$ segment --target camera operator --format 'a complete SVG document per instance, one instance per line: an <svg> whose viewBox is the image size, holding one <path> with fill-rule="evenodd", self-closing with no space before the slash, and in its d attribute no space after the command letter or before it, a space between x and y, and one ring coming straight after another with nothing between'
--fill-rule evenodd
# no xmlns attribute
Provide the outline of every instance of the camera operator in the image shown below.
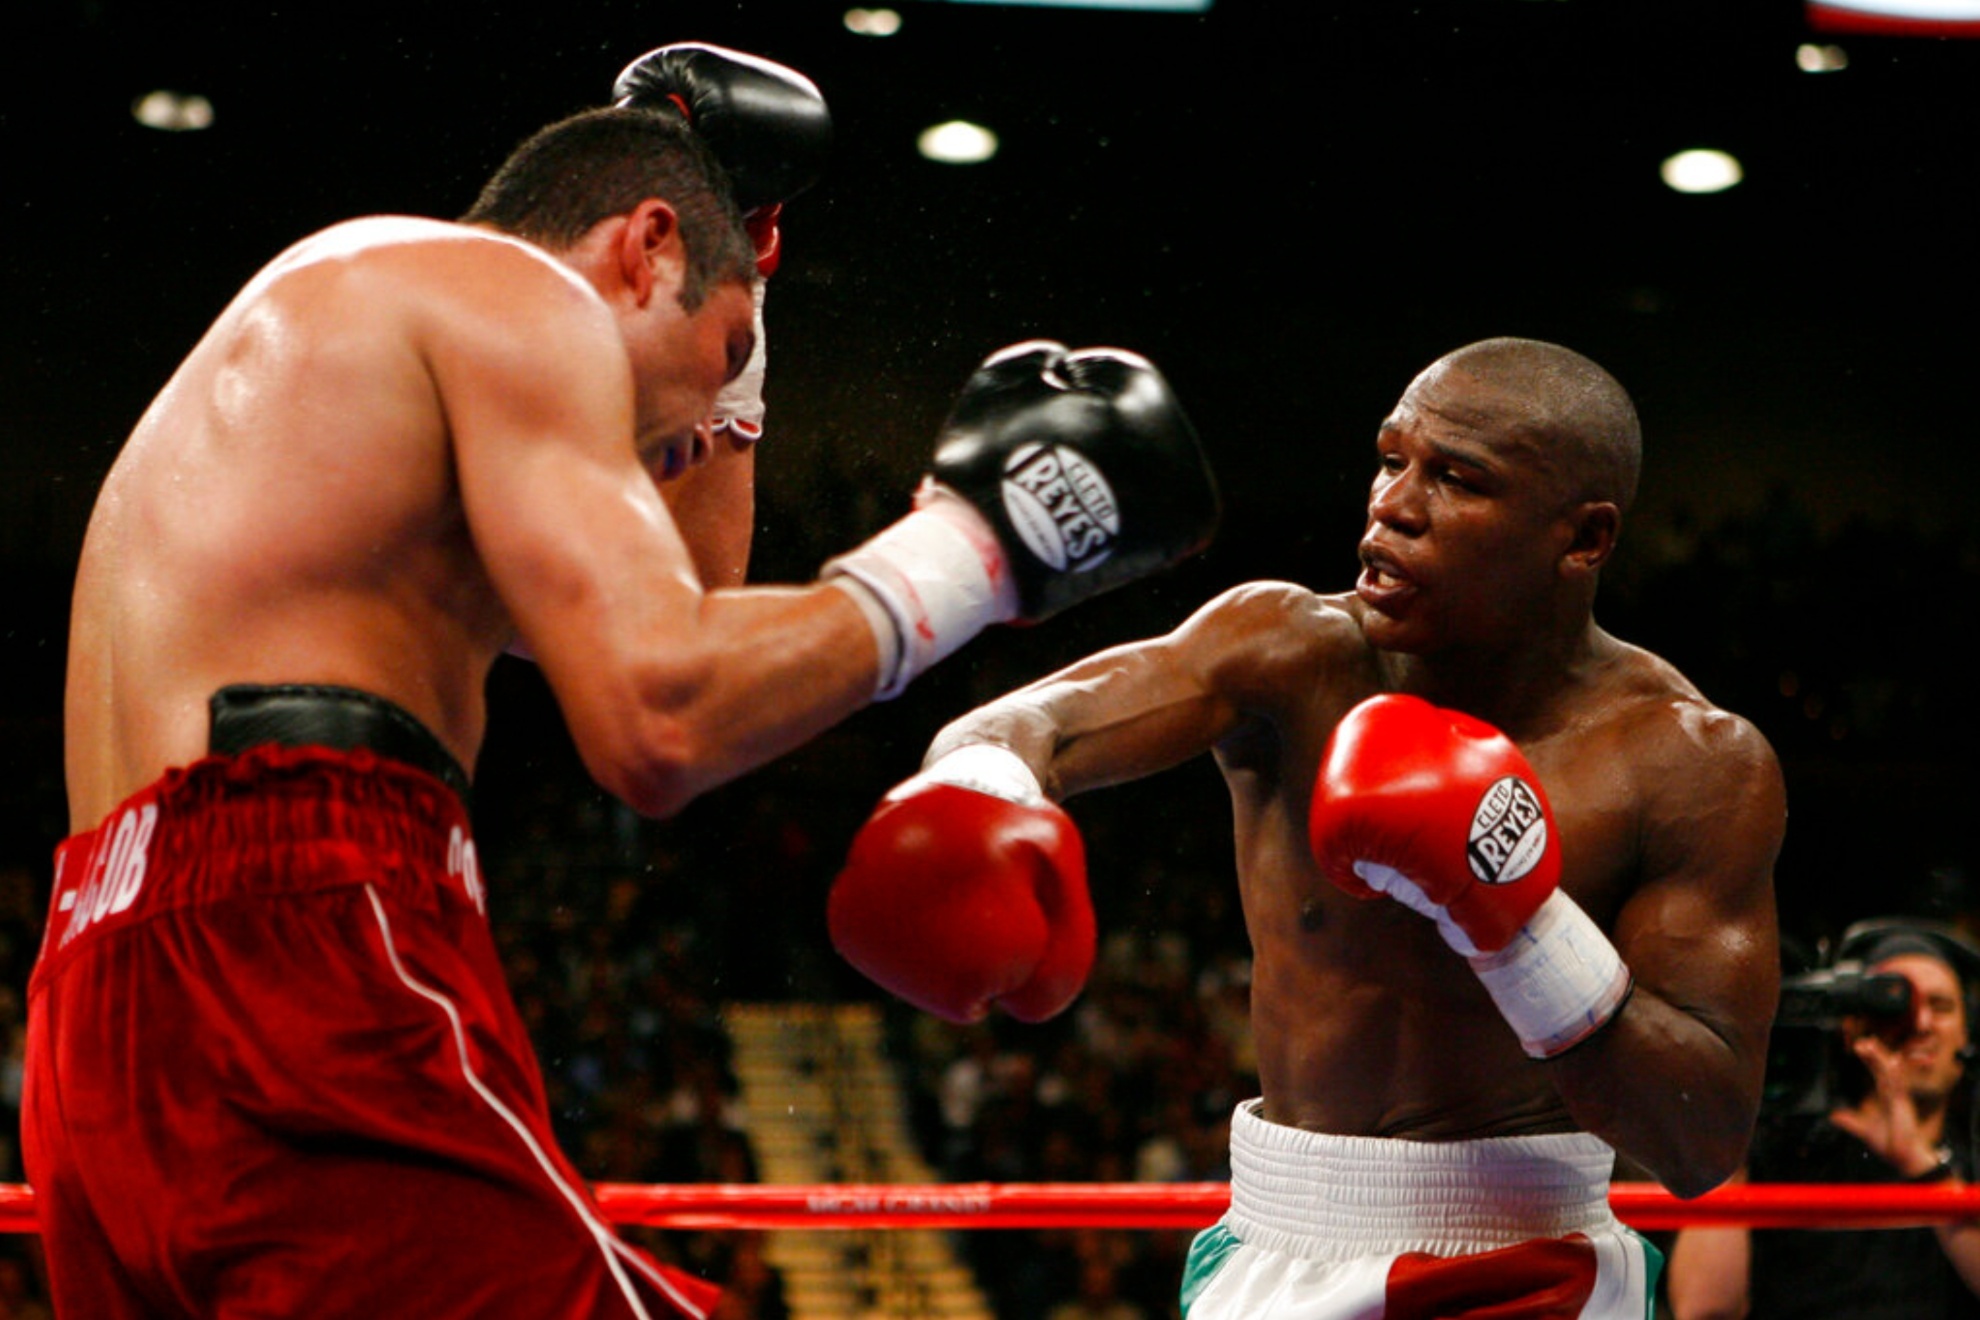
<svg viewBox="0 0 1980 1320"><path fill-rule="evenodd" d="M1755 1182L1960 1184L1973 1173L1972 1141L1962 1083L1973 1051L1969 1044L1969 993L1980 979L1980 951L1954 931L1929 923L1862 922L1843 941L1838 960L1858 959L1868 975L1903 977L1910 987L1908 1011L1876 1016L1849 1014L1839 1019L1835 1101L1823 1112L1789 1116L1780 1123L1763 1123L1750 1151L1745 1178ZM1980 1220L1923 1227L1869 1230L1750 1230L1743 1228L1690 1228L1678 1233L1668 1261L1667 1296L1676 1320L1784 1320L1788 1317L1980 1317Z"/></svg>

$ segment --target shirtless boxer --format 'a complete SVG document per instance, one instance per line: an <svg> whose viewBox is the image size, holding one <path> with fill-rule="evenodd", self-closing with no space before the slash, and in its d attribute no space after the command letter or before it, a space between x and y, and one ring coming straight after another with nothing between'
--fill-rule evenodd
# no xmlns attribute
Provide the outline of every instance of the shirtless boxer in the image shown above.
<svg viewBox="0 0 1980 1320"><path fill-rule="evenodd" d="M1050 1016L1078 994L1094 950L1080 841L1057 801L1213 752L1232 793L1238 882L1253 954L1252 1015L1262 1094L1234 1115L1232 1211L1195 1243L1183 1291L1189 1320L1243 1316L1644 1315L1656 1258L1606 1207L1613 1151L1623 1152L1682 1196L1705 1192L1737 1167L1755 1119L1778 977L1771 871L1784 829L1784 791L1774 754L1750 724L1717 709L1664 660L1606 634L1592 619L1596 585L1636 486L1640 441L1633 404L1607 372L1548 343L1500 339L1460 348L1417 376L1381 427L1356 590L1327 596L1285 582L1252 582L1221 595L1166 637L1107 650L978 709L941 731L919 774L890 793L857 837L828 905L835 945L871 978L928 1011L967 1021L998 1005L1024 1019Z"/></svg>
<svg viewBox="0 0 1980 1320"><path fill-rule="evenodd" d="M138 424L107 479L87 533L75 591L66 708L67 782L75 835L58 850L50 925L31 991L24 1139L59 1309L76 1317L616 1317L708 1314L713 1289L658 1267L612 1235L552 1138L542 1083L488 929L464 795L484 730L484 679L512 644L536 657L591 773L636 809L661 816L904 684L992 620L1040 617L1202 544L1216 503L1192 433L1155 369L1131 354L1030 343L994 355L965 385L913 511L801 588L706 590L656 485L706 454L711 404L751 355L756 253L709 148L673 115L611 107L553 125L517 150L461 223L379 216L331 227L275 258L226 308ZM1092 478L1019 532L1041 464Z"/></svg>

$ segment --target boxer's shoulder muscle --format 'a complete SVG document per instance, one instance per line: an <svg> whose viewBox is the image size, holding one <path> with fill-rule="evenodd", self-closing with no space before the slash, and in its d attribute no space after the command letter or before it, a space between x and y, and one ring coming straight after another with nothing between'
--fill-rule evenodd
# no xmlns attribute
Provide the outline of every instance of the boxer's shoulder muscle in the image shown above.
<svg viewBox="0 0 1980 1320"><path fill-rule="evenodd" d="M1295 583L1266 580L1235 587L1206 607L1191 625L1203 627L1211 659L1204 666L1208 684L1239 716L1216 744L1220 764L1242 798L1262 802L1288 786L1310 782L1320 747L1335 721L1358 700L1380 689L1377 657L1363 635L1354 597L1321 595Z"/></svg>
<svg viewBox="0 0 1980 1320"><path fill-rule="evenodd" d="M587 327L594 336L611 332L610 315L599 296L570 268L537 245L482 227L408 216L371 216L337 224L300 240L267 264L242 290L217 326L223 332L243 314L282 316L319 352L412 348L416 354L492 352L503 355L560 348L555 332Z"/></svg>
<svg viewBox="0 0 1980 1320"><path fill-rule="evenodd" d="M1614 764L1627 766L1649 872L1657 872L1659 840L1682 840L1681 852L1694 845L1754 850L1757 855L1769 855L1784 827L1785 795L1778 759L1764 735L1749 720L1714 704L1673 666L1650 652L1628 647L1620 662L1600 719Z"/></svg>
<svg viewBox="0 0 1980 1320"><path fill-rule="evenodd" d="M1721 767L1742 771L1773 760L1771 749L1759 731L1745 718L1717 706L1671 663L1648 651L1624 645L1598 700L1606 712L1603 721L1616 737L1628 742L1640 764L1681 769L1694 776Z"/></svg>
<svg viewBox="0 0 1980 1320"><path fill-rule="evenodd" d="M619 366L618 339L609 310L595 290L569 266L535 244L482 227L395 217L378 217L326 232L307 248L321 266L341 264L348 249L351 287L365 307L399 313L415 346L424 357L488 358L504 369L519 361L538 361L538 371L561 360L579 360L601 351ZM339 241L344 229L356 231Z"/></svg>
<svg viewBox="0 0 1980 1320"><path fill-rule="evenodd" d="M1261 580L1234 587L1207 604L1181 631L1203 656L1202 665L1219 691L1241 709L1269 715L1285 715L1305 705L1316 689L1329 690L1361 680L1371 669L1373 654L1361 632L1350 598L1321 595L1292 582Z"/></svg>

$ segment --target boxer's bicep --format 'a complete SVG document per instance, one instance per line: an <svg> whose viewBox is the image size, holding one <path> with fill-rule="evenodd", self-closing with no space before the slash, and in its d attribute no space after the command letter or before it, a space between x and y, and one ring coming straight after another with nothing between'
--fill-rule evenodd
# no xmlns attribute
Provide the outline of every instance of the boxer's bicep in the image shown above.
<svg viewBox="0 0 1980 1320"><path fill-rule="evenodd" d="M1771 872L1784 827L1785 807L1778 766L1764 739L1745 722L1687 698L1626 733L1635 793L1634 883L1609 922L1609 934L1635 980L1633 997L1601 1033L1547 1065L1571 1114L1681 1196L1697 1195L1723 1182L1743 1161L1762 1093L1769 1029L1778 999L1779 957Z"/></svg>
<svg viewBox="0 0 1980 1320"><path fill-rule="evenodd" d="M1681 733L1690 753L1670 773L1660 775L1646 803L1640 882L1615 924L1617 943L1639 986L1707 1025L1753 1066L1762 1058L1778 994L1779 960L1773 873L1785 826L1785 797L1778 765L1770 748L1751 726L1719 711L1691 719Z"/></svg>
<svg viewBox="0 0 1980 1320"><path fill-rule="evenodd" d="M428 358L445 414L462 508L474 549L522 642L563 698L594 686L601 705L624 697L611 689L628 682L636 665L653 661L654 638L680 637L702 594L684 540L634 448L630 375L617 334L603 309L553 288L514 294L497 322L464 311ZM668 611L681 615L683 628L665 627Z"/></svg>

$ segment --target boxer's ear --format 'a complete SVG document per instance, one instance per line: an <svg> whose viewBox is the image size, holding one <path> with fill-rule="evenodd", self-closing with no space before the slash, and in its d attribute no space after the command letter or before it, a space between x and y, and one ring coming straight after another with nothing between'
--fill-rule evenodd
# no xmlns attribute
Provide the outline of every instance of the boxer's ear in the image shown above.
<svg viewBox="0 0 1980 1320"><path fill-rule="evenodd" d="M1562 558L1563 574L1571 576L1593 575L1612 556L1618 541L1621 523L1621 511L1613 502L1593 501L1577 505L1568 515L1571 536Z"/></svg>
<svg viewBox="0 0 1980 1320"><path fill-rule="evenodd" d="M626 217L614 247L619 275L640 306L646 306L657 295L677 300L687 274L687 254L677 213L669 203L654 197L641 202Z"/></svg>

